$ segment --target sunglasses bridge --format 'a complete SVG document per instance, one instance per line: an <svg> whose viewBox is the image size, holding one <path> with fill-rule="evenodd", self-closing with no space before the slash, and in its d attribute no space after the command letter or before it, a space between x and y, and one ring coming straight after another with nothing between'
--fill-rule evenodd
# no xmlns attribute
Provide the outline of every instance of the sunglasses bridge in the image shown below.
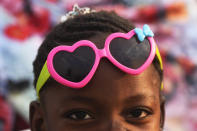
<svg viewBox="0 0 197 131"><path fill-rule="evenodd" d="M105 48L101 49L98 49L98 55L99 53L100 58L107 57L107 54Z"/></svg>

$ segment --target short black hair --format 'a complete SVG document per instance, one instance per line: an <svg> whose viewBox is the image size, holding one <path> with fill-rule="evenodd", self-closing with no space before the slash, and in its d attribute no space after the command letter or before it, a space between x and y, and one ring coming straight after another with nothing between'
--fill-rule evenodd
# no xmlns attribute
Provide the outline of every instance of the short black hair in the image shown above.
<svg viewBox="0 0 197 131"><path fill-rule="evenodd" d="M79 15L67 20L67 21L60 23L53 28L51 32L47 35L45 39L41 45L38 51L37 57L33 63L34 79L34 87L36 87L36 83L39 76L41 70L45 62L50 51L55 47L61 44L71 45L76 42L80 40L85 39L87 40L94 36L98 35L100 33L108 33L121 32L126 33L135 28L133 24L132 24L127 20L117 15L117 14L113 12L99 11L101 12L96 12L83 15ZM158 72L161 80L162 82L163 76L163 71L161 70L159 61L157 57L155 57L153 61L154 66Z"/></svg>

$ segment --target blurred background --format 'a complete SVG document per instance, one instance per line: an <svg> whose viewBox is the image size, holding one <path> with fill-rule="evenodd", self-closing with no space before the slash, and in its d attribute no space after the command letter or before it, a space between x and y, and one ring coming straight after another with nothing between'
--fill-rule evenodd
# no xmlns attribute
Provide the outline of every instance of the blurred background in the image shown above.
<svg viewBox="0 0 197 131"><path fill-rule="evenodd" d="M72 9L73 3L78 3L80 7L88 6L98 10L103 10L114 11L123 17L128 19L139 27L146 23L150 25L155 34L155 38L163 57L164 65L164 93L166 97L166 121L164 131L197 131L197 0L90 0L9 0L0 0L0 131L16 131L28 128L28 113L30 101L36 99L34 88L32 84L33 80L32 63L36 55L37 50L48 31L60 21L60 17Z"/></svg>

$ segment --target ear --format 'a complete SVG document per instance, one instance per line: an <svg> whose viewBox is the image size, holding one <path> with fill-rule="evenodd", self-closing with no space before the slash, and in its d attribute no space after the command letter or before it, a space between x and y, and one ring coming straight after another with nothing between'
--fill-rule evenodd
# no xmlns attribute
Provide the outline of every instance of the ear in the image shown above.
<svg viewBox="0 0 197 131"><path fill-rule="evenodd" d="M43 110L40 104L40 102L36 101L32 101L30 105L30 110L29 114L30 122L31 131L45 131L46 127L45 126L44 115Z"/></svg>
<svg viewBox="0 0 197 131"><path fill-rule="evenodd" d="M161 99L160 108L161 112L160 121L160 127L163 129L165 121L165 98L162 94Z"/></svg>

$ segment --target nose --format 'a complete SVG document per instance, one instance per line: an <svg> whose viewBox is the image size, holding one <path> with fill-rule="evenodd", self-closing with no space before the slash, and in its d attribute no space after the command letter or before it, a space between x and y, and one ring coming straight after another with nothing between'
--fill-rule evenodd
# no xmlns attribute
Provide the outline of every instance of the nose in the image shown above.
<svg viewBox="0 0 197 131"><path fill-rule="evenodd" d="M129 129L128 128L125 123L124 123L120 121L115 120L114 122L113 120L109 126L109 131L132 131Z"/></svg>

